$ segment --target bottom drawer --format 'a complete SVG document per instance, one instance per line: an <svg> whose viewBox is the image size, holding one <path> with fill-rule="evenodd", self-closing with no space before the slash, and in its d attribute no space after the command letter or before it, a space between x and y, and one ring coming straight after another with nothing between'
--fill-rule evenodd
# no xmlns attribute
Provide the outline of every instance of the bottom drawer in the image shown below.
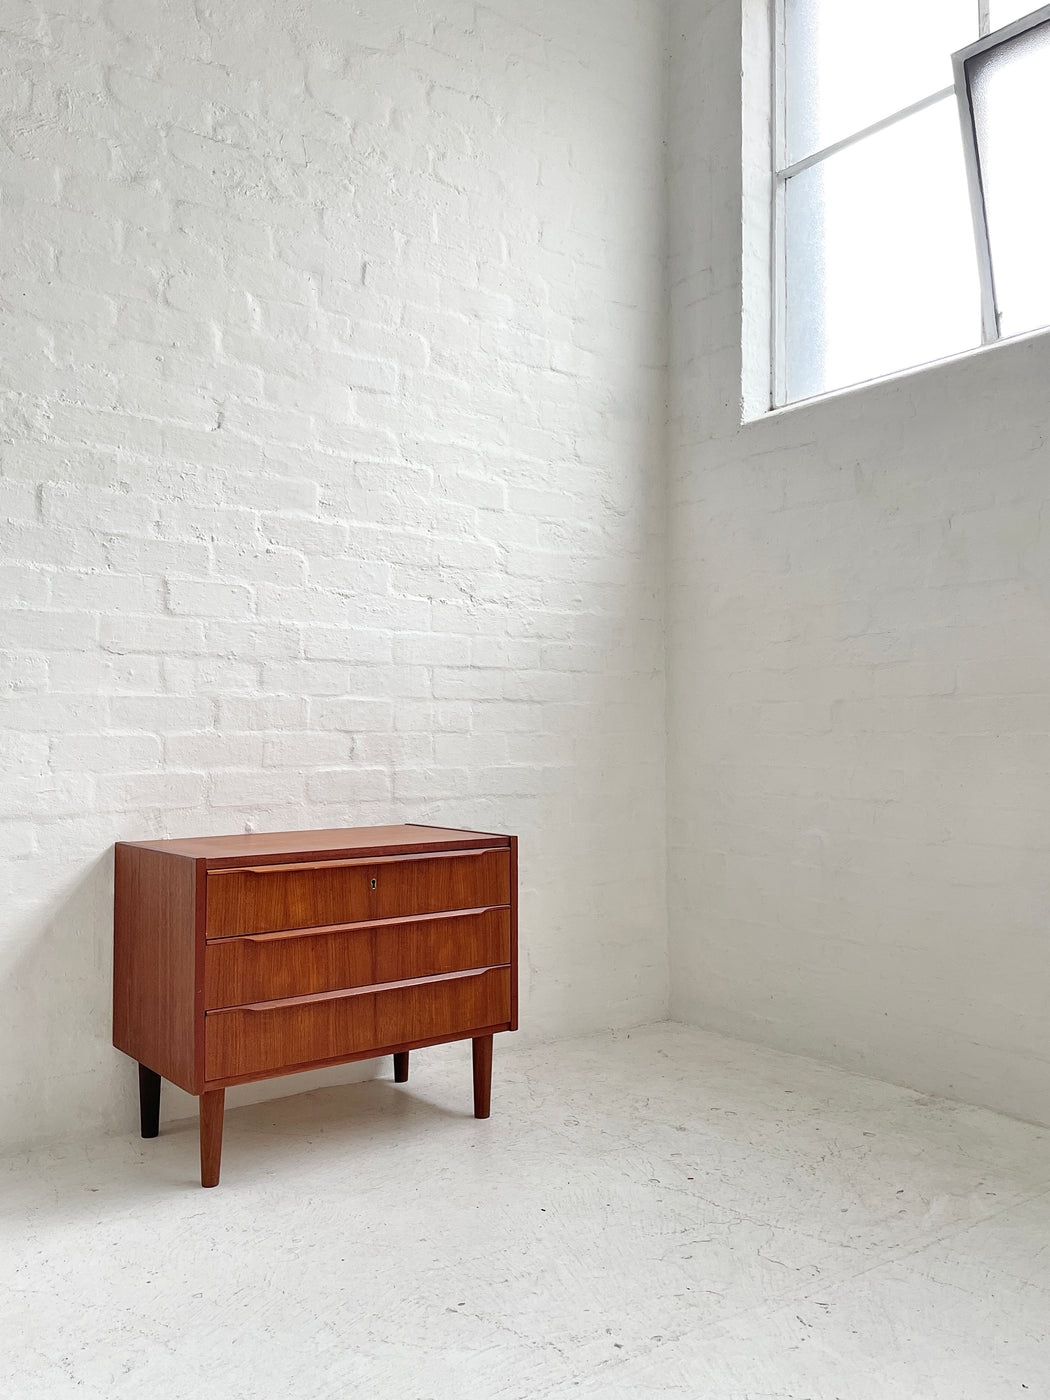
<svg viewBox="0 0 1050 1400"><path fill-rule="evenodd" d="M211 1011L206 1014L206 1078L211 1081L273 1071L439 1037L500 1025L510 1021L510 967L500 967L424 980L385 989L367 989Z"/></svg>

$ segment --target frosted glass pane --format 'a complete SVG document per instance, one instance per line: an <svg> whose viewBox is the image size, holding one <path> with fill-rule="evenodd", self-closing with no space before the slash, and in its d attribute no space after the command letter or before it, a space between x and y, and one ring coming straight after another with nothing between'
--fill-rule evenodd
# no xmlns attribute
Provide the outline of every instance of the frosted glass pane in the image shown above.
<svg viewBox="0 0 1050 1400"><path fill-rule="evenodd" d="M789 180L786 187L786 391L791 401L953 354L980 344L980 297L971 221L956 104L950 97L884 131L862 141Z"/></svg>
<svg viewBox="0 0 1050 1400"><path fill-rule="evenodd" d="M952 84L951 53L978 39L978 0L879 0L879 4L845 0L786 0L786 91L788 163L795 161Z"/></svg>
<svg viewBox="0 0 1050 1400"><path fill-rule="evenodd" d="M1045 23L967 63L972 94L1001 334L1010 335L1050 324L1050 190L1046 170L1047 150L1050 143L1050 23Z"/></svg>

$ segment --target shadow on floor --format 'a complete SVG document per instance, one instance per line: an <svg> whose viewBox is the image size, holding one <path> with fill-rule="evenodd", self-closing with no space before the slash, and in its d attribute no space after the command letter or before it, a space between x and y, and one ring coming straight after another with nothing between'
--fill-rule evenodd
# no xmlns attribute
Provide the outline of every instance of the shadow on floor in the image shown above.
<svg viewBox="0 0 1050 1400"><path fill-rule="evenodd" d="M344 1151L349 1171L360 1154L377 1155L401 1150L422 1132L429 1137L446 1127L458 1133L473 1120L468 1063L461 1109L444 1105L409 1085L395 1085L390 1077L326 1087L228 1110L225 1116L221 1183L219 1189L260 1188L277 1180L282 1191L296 1163L304 1160L322 1137L326 1154ZM27 1172L23 1191L16 1192L0 1215L30 1213L39 1218L54 1213L68 1223L84 1212L101 1218L135 1209L140 1202L155 1207L158 1195L170 1197L171 1189L200 1191L197 1118L187 1117L162 1125L158 1139L142 1140L137 1131L47 1146L26 1155L26 1165L61 1166L62 1193L55 1192L50 1172Z"/></svg>

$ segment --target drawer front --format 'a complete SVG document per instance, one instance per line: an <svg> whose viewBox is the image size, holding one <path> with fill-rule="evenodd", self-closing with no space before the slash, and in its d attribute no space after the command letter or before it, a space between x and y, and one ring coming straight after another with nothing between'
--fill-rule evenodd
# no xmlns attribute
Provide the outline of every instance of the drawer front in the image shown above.
<svg viewBox="0 0 1050 1400"><path fill-rule="evenodd" d="M469 910L510 903L510 856L506 847L423 857L394 857L301 865L261 867L209 872L207 880L207 937L213 938L341 924L454 910Z"/></svg>
<svg viewBox="0 0 1050 1400"><path fill-rule="evenodd" d="M510 962L510 909L502 907L449 916L420 916L404 922L366 923L346 927L289 933L270 933L230 938L207 945L205 956L205 1004L208 1009L237 1006L246 1003L315 994L470 969L494 967Z"/></svg>
<svg viewBox="0 0 1050 1400"><path fill-rule="evenodd" d="M495 968L380 990L366 990L272 1004L212 1011L206 1015L206 1077L211 1081L299 1066L417 1041L503 1025L510 1021L510 968Z"/></svg>

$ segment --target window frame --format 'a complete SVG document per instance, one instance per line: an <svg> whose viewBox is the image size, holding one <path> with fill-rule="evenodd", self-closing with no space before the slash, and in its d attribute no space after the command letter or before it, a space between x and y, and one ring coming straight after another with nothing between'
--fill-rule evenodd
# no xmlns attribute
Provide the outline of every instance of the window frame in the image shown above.
<svg viewBox="0 0 1050 1400"><path fill-rule="evenodd" d="M1001 331L1001 314L995 290L995 279L975 115L968 66L974 60L1029 31L1050 23L1050 3L982 37L952 54L955 92L958 105L981 289L982 343L989 346L1004 338ZM987 14L987 0L982 0L982 13Z"/></svg>
<svg viewBox="0 0 1050 1400"><path fill-rule="evenodd" d="M789 180L834 155L933 106L954 96L958 106L980 284L982 343L956 353L965 354L1003 340L994 289L994 277L973 109L966 69L967 62L1050 20L1050 3L992 32L990 25L990 0L973 0L977 13L979 38L951 55L953 83L791 163L787 161L786 17L788 0L769 0L770 75L771 207L770 230L769 409L773 411L877 381L881 376L823 390L808 400L787 398L787 341L786 191ZM921 366L905 365L889 374L908 372Z"/></svg>

